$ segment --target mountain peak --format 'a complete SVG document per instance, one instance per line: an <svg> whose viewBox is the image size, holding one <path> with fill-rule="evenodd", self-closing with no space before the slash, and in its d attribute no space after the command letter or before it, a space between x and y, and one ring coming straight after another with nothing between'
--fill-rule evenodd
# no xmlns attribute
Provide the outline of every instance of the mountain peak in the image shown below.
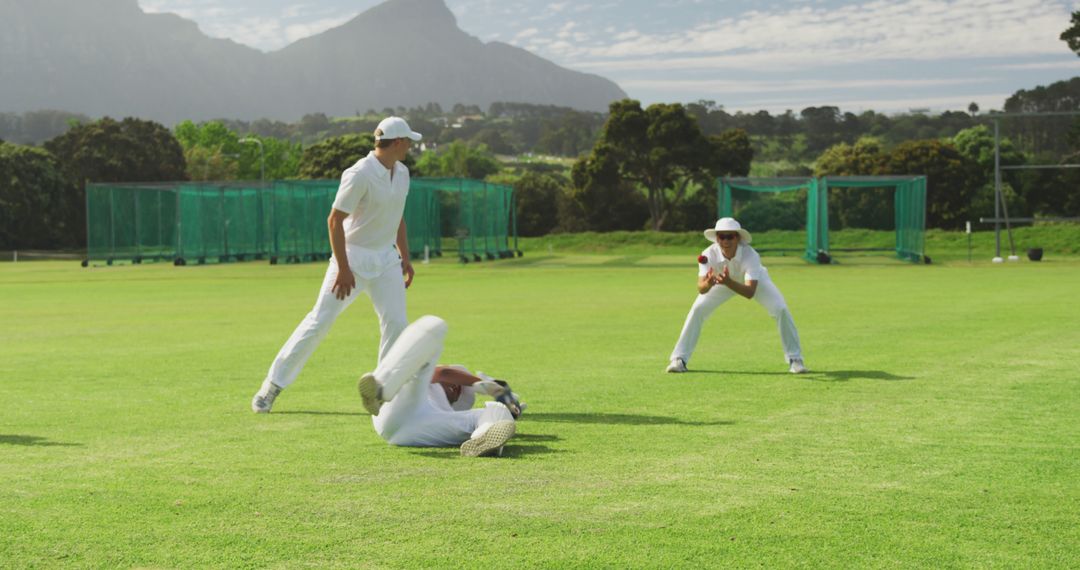
<svg viewBox="0 0 1080 570"><path fill-rule="evenodd" d="M51 107L93 115L139 116L168 122L216 118L293 120L315 111L343 117L371 108L424 105L435 101L446 108L458 103L486 106L496 101L547 104L603 111L611 101L627 96L616 84L600 77L566 69L527 51L495 42L486 43L460 29L445 0L388 0L358 15L348 23L305 38L269 54L226 40L207 37L193 22L171 13L144 13L136 0L0 0L0 110L23 111Z"/></svg>
<svg viewBox="0 0 1080 570"><path fill-rule="evenodd" d="M443 0L388 0L364 12L360 17L369 17L378 19L382 21L391 21L398 20L401 24L402 32L407 35L416 31L419 26L428 26L435 23L457 27L457 19Z"/></svg>

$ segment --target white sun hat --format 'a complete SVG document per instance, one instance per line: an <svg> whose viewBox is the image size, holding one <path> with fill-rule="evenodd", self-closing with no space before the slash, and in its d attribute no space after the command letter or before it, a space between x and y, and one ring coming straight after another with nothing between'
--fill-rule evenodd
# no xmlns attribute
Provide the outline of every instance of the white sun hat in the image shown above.
<svg viewBox="0 0 1080 570"><path fill-rule="evenodd" d="M414 141L420 141L422 137L421 133L413 132L405 120L399 117L392 116L384 119L377 125L375 140L408 138ZM377 134L381 130L381 135Z"/></svg>
<svg viewBox="0 0 1080 570"><path fill-rule="evenodd" d="M740 243L750 244L752 241L751 233L741 227L740 223L733 218L726 217L718 220L714 228L705 230L703 235L710 241L715 242L717 232L737 232L740 236Z"/></svg>

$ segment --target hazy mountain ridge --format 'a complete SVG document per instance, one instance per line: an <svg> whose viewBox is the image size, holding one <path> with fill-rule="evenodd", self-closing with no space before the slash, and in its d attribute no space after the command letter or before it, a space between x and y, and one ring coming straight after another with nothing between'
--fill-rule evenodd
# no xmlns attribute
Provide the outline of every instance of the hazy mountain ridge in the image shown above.
<svg viewBox="0 0 1080 570"><path fill-rule="evenodd" d="M145 14L134 0L99 0L84 2L57 0L0 0L0 111L19 112L53 107L92 115L139 116L171 123L184 119L234 118L295 120L305 113L322 112L332 115L350 115L358 111L438 102L446 108L460 102L485 107L496 100L560 105L589 110L604 110L610 101L626 95L616 84L598 76L570 71L522 49L496 42L486 44L460 30L452 13L442 0L389 0L342 25L267 54L228 40L208 38L193 22L172 14Z"/></svg>

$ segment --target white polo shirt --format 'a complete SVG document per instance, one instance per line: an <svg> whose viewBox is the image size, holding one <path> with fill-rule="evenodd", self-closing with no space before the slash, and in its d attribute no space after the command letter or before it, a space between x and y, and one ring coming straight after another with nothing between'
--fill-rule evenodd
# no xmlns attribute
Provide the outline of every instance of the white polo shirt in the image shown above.
<svg viewBox="0 0 1080 570"><path fill-rule="evenodd" d="M409 187L410 178L408 168L400 162L395 163L392 180L389 169L380 164L373 151L343 172L337 193L332 208L350 214L343 223L347 246L382 252L393 247L402 218Z"/></svg>
<svg viewBox="0 0 1080 570"><path fill-rule="evenodd" d="M708 259L706 263L699 263L699 277L704 277L707 273L709 268L713 269L714 274L720 274L726 264L732 278L738 279L740 275L743 276L742 282L753 280L760 282L769 279L766 268L762 265L760 255L750 246L739 242L734 258L730 259L726 258L718 244L714 244L703 251L701 255Z"/></svg>

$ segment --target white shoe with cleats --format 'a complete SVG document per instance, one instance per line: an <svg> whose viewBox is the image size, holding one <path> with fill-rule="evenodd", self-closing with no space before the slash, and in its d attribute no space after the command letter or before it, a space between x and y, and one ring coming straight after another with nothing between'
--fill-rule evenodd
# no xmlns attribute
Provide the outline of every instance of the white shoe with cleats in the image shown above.
<svg viewBox="0 0 1080 570"><path fill-rule="evenodd" d="M666 369L666 373L680 373L687 372L686 362L681 358L673 358Z"/></svg>
<svg viewBox="0 0 1080 570"><path fill-rule="evenodd" d="M805 366L802 360L792 360L790 364L789 372L793 374L802 374L808 372L808 370Z"/></svg>
<svg viewBox="0 0 1080 570"><path fill-rule="evenodd" d="M362 376L358 383L358 390L360 394L364 408L373 416L378 415L381 405L386 402L382 398L382 388L372 373L367 373Z"/></svg>
<svg viewBox="0 0 1080 570"><path fill-rule="evenodd" d="M262 388L257 392L253 398L251 406L254 413L269 413L277 396L278 396L283 389L272 383L266 382Z"/></svg>
<svg viewBox="0 0 1080 570"><path fill-rule="evenodd" d="M504 444L516 433L516 423L511 420L503 420L495 423L480 436L470 439L462 444L460 448L462 456L469 457L492 456L502 456Z"/></svg>

